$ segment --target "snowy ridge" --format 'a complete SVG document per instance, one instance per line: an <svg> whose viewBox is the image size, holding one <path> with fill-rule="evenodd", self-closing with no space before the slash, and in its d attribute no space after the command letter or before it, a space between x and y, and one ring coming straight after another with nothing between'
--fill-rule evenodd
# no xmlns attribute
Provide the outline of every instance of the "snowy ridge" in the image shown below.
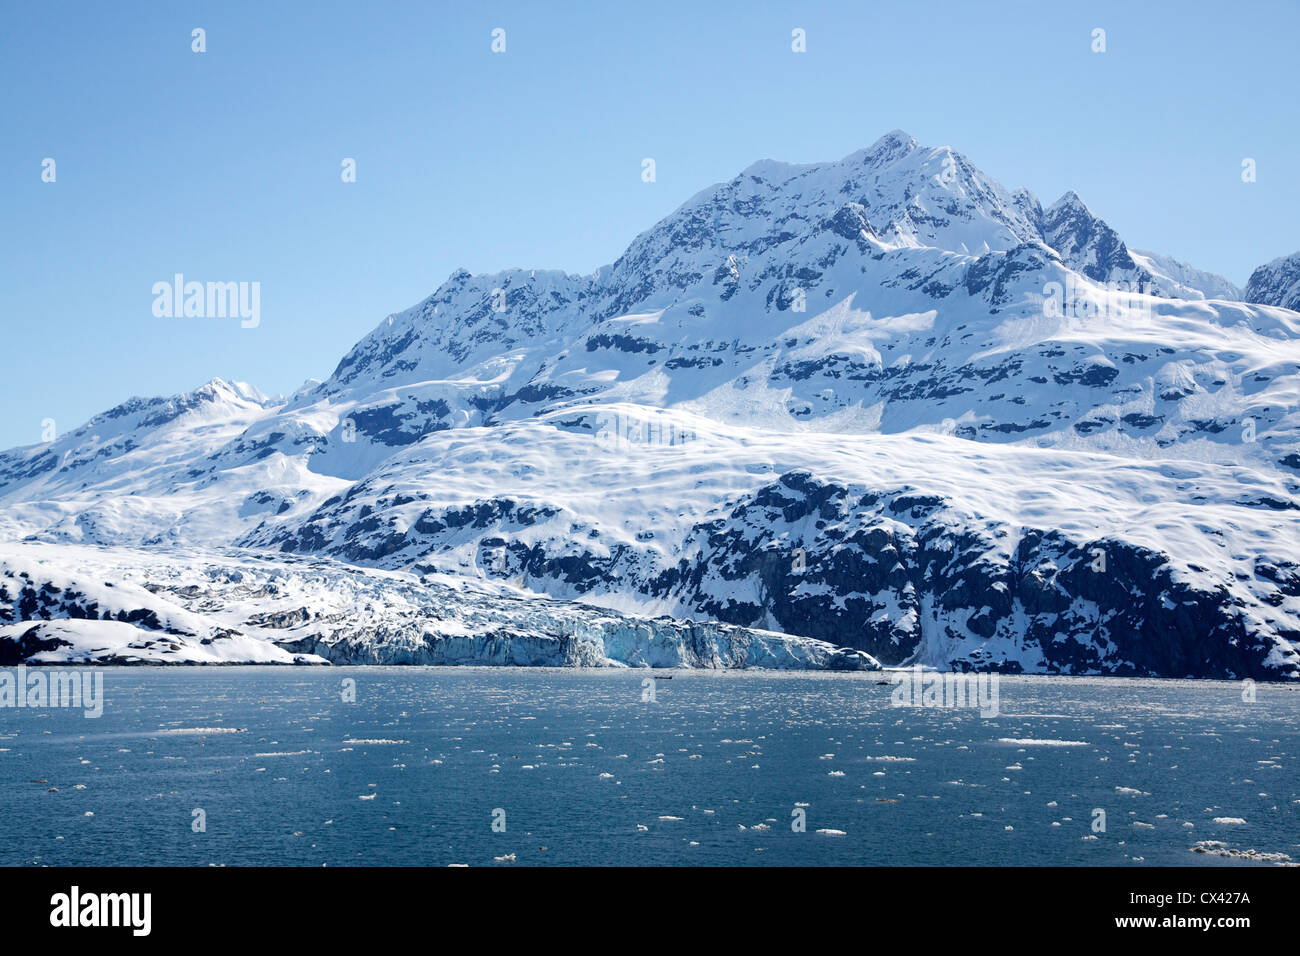
<svg viewBox="0 0 1300 956"><path fill-rule="evenodd" d="M1162 275L1171 281L1208 299L1231 301L1241 301L1244 297L1243 290L1221 275L1201 270L1168 256L1148 251L1130 250L1130 255L1136 264L1155 274Z"/></svg>

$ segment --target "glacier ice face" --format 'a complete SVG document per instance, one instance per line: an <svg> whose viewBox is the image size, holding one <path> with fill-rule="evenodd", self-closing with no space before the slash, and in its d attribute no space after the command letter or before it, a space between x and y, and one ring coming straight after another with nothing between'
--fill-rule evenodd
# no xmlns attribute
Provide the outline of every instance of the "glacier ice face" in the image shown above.
<svg viewBox="0 0 1300 956"><path fill-rule="evenodd" d="M879 666L869 655L815 640L718 623L634 617L572 602L555 601L490 582L457 577L368 571L327 561L186 552L135 552L118 549L30 544L0 546L0 667L21 663L169 664L295 663L554 666L686 668L875 669Z"/></svg>

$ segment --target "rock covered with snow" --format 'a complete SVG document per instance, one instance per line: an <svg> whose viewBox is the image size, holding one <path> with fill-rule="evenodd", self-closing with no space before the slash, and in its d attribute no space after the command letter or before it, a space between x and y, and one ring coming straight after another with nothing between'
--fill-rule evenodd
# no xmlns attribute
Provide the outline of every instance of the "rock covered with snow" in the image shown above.
<svg viewBox="0 0 1300 956"><path fill-rule="evenodd" d="M1300 312L1300 251L1279 258L1258 268L1251 276L1243 295L1246 301L1265 304Z"/></svg>

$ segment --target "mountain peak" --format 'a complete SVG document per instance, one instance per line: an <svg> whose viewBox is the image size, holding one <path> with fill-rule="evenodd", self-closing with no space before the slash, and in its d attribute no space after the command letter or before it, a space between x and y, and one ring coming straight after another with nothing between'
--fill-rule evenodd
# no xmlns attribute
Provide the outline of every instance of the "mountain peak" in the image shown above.
<svg viewBox="0 0 1300 956"><path fill-rule="evenodd" d="M849 165L864 164L874 166L879 166L894 162L920 148L919 143L905 131L896 129L885 134L868 147L857 151L844 159L844 164Z"/></svg>
<svg viewBox="0 0 1300 956"><path fill-rule="evenodd" d="M1049 217L1067 210L1074 210L1092 216L1094 215L1081 197L1071 188L1065 192L1059 199L1048 208L1047 213Z"/></svg>
<svg viewBox="0 0 1300 956"><path fill-rule="evenodd" d="M890 149L888 150L910 150L919 146L918 141L905 131L901 129L894 129L881 136L869 149L873 151Z"/></svg>
<svg viewBox="0 0 1300 956"><path fill-rule="evenodd" d="M227 381L219 377L214 377L190 393L194 399L202 401L230 401L266 405L271 399L254 386L245 382L233 380ZM184 398L183 395L176 398Z"/></svg>

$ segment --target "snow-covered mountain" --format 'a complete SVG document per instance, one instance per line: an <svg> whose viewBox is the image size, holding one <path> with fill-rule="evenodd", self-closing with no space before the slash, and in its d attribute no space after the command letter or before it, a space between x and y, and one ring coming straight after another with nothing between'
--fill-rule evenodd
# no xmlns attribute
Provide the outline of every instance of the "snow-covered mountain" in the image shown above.
<svg viewBox="0 0 1300 956"><path fill-rule="evenodd" d="M1256 269L1250 278L1243 296L1248 301L1272 305L1292 310L1300 310L1300 251L1279 258Z"/></svg>
<svg viewBox="0 0 1300 956"><path fill-rule="evenodd" d="M897 131L836 163L800 165L764 161L697 195L635 240L615 263L587 276L515 270L477 277L460 270L423 302L380 321L326 378L280 400L216 381L190 395L129 403L50 443L0 455L0 531L52 547L231 549L423 574L430 583L485 579L630 615L704 619L859 648L884 662L1051 672L1300 678L1300 317L1293 302L1249 304L1228 281L1157 254L1135 252L1073 192L1045 208L1028 191L1009 192L949 147L929 149Z"/></svg>

